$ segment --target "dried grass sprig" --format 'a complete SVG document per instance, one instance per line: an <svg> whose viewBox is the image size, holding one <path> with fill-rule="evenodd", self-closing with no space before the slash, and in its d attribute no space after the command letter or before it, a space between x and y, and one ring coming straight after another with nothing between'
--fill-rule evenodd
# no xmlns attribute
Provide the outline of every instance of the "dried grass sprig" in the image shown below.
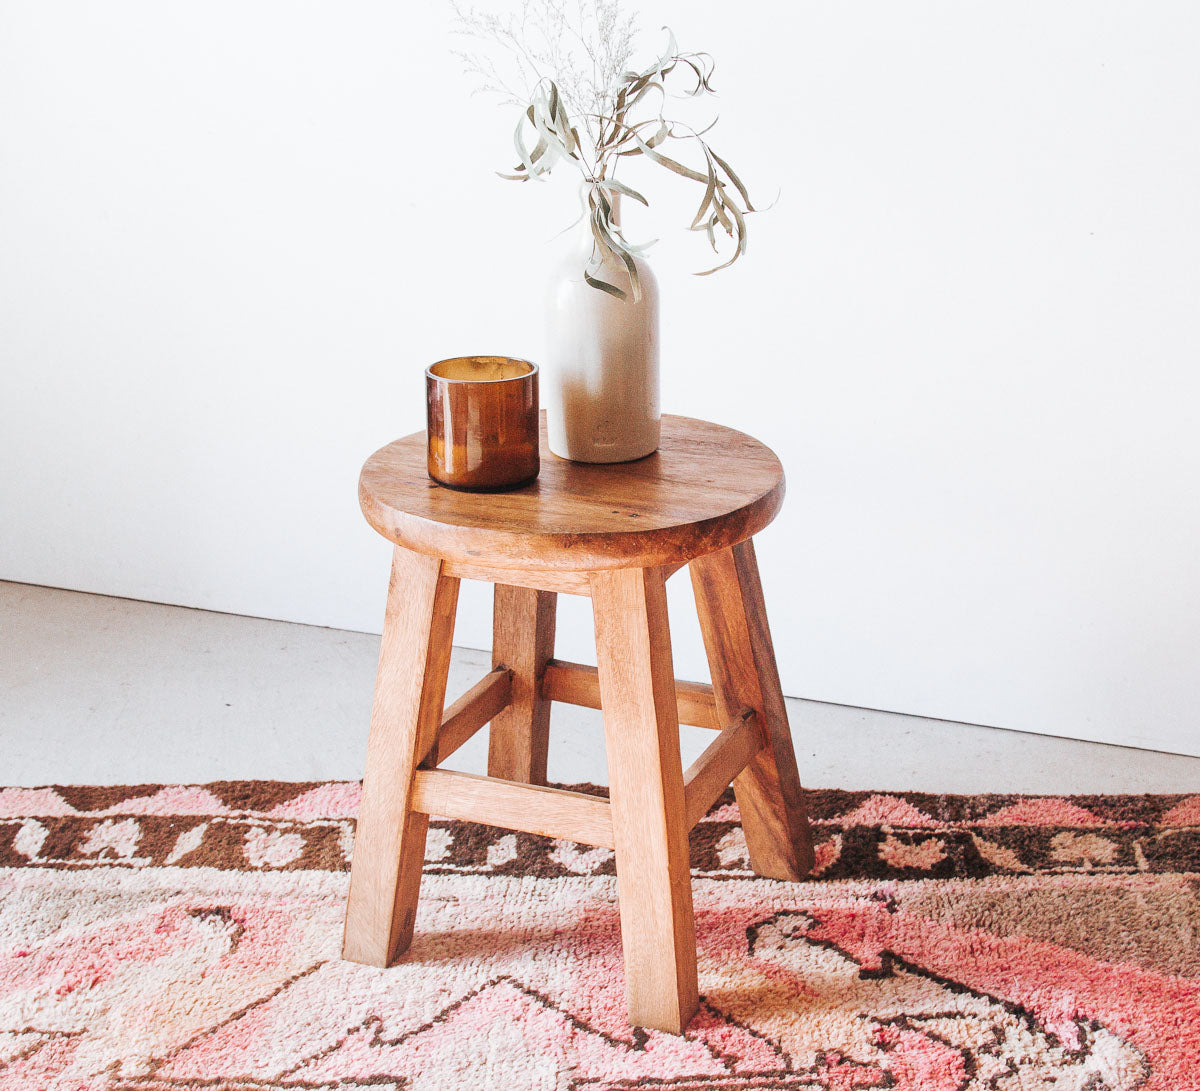
<svg viewBox="0 0 1200 1091"><path fill-rule="evenodd" d="M756 210L740 177L703 139L716 120L699 131L665 116L667 104L682 78L687 81L680 93L693 98L714 94L711 79L715 63L707 53L681 53L669 29L667 49L645 70L630 70L636 26L633 17L624 16L618 0L577 0L573 11L563 0L523 0L520 13L501 17L451 2L458 19L457 32L502 46L527 89L523 94L505 82L491 58L475 53L458 53L480 88L522 108L513 138L518 164L502 178L523 182L543 178L565 161L579 171L584 181L584 214L590 225L595 247L584 274L588 284L624 300L628 293L598 276L609 256L627 270L634 301L642 297L635 256L652 244L630 244L615 221L614 197L619 195L649 206L645 196L613 177L621 159L641 157L705 188L689 230L704 231L714 252L720 254L717 236L720 230L734 243L730 258L696 275L707 275L734 264L746 251L746 215ZM660 150L671 141L691 144L699 149L700 169L693 168Z"/></svg>

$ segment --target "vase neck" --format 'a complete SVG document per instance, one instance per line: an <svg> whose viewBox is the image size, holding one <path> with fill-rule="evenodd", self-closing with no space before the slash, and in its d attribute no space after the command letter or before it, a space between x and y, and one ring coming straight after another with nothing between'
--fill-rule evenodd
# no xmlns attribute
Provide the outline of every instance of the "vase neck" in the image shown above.
<svg viewBox="0 0 1200 1091"><path fill-rule="evenodd" d="M621 223L622 195L611 190L605 190L605 197L610 206L611 212L610 218L613 225L619 227ZM585 181L581 184L580 196L585 221L590 218L590 209L589 200L591 184Z"/></svg>
<svg viewBox="0 0 1200 1091"><path fill-rule="evenodd" d="M586 183L583 193L583 217L579 224L578 233L576 237L578 246L590 255L597 246L592 228L591 213L587 200ZM611 222L615 228L620 229L621 195L610 191L605 194L611 206ZM611 263L612 257L606 255L604 258L605 264Z"/></svg>
<svg viewBox="0 0 1200 1091"><path fill-rule="evenodd" d="M622 195L611 191L607 191L607 195L611 208L611 221L613 225L619 228L621 225L621 207Z"/></svg>

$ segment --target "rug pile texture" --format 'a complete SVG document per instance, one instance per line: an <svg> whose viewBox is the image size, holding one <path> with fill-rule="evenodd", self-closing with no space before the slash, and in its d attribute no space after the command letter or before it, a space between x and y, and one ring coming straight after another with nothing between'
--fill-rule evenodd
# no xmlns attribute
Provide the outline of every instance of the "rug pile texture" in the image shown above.
<svg viewBox="0 0 1200 1091"><path fill-rule="evenodd" d="M7 1091L172 1091L545 1089L743 1089L951 1091L1187 1091L1200 1088L1200 795L1046 798L817 791L808 793L818 841L818 868L811 881L789 885L752 876L732 796L720 802L691 835L702 1008L683 1037L631 1029L626 1022L612 852L467 824L434 822L430 835L416 939L407 960L387 971L347 964L337 958L359 785L256 782L113 788L0 788L0 1087Z"/></svg>

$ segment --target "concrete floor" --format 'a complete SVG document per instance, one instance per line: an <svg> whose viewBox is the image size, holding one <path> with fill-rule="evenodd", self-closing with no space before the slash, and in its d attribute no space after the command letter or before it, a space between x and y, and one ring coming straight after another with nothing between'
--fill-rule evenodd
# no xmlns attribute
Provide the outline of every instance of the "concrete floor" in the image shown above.
<svg viewBox="0 0 1200 1091"><path fill-rule="evenodd" d="M361 776L379 640L376 636L0 582L0 784L205 782L220 779L349 779ZM965 792L1172 792L1200 790L1200 759L797 700L787 702L803 779L807 786ZM554 706L549 774L553 780L606 782L602 725L597 711ZM449 695L461 693L488 668L488 653L459 648L452 663ZM485 772L486 736L481 732L448 763L464 771ZM699 754L712 735L697 728L682 729L685 764Z"/></svg>

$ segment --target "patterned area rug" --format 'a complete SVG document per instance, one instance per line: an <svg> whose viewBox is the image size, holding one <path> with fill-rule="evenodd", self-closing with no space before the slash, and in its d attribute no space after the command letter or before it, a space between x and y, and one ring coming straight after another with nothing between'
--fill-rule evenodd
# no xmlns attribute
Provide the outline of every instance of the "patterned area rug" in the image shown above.
<svg viewBox="0 0 1200 1091"><path fill-rule="evenodd" d="M787 884L753 878L732 799L721 802L693 833L694 890L700 951L701 1012L683 1037L631 1029L625 1022L612 853L463 823L433 824L415 944L406 962L385 971L341 963L337 956L358 785L268 783L0 790L0 1086L6 1091L141 1091L303 1089L720 1089L1085 1091L1200 1088L1200 796L1046 798L811 792L819 843L819 871L810 883Z"/></svg>

